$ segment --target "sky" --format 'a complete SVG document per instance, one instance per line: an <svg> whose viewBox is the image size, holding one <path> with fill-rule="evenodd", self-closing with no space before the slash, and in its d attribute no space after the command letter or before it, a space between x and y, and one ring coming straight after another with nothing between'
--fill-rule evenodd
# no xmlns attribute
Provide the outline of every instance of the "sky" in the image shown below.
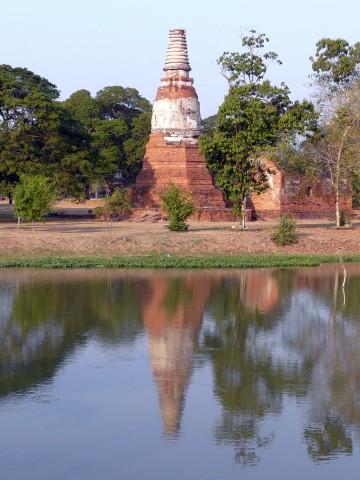
<svg viewBox="0 0 360 480"><path fill-rule="evenodd" d="M241 33L253 29L269 38L268 49L277 53L283 64L269 68L268 78L277 86L283 81L290 87L292 100L311 99L308 77L311 73L310 56L315 54L316 42L323 37L347 39L351 45L360 40L360 0L231 0L105 0L0 0L0 10L2 19L0 33L0 63L18 67L24 67L54 83L62 93L60 99L64 100L77 90L86 89L93 95L104 87L117 85L136 88L140 94L152 102L155 98L163 73L169 30L175 28L184 28L186 32L191 73L201 106L201 116L205 118L216 113L228 90L227 82L221 75L216 61L224 51L236 52L241 50Z"/></svg>

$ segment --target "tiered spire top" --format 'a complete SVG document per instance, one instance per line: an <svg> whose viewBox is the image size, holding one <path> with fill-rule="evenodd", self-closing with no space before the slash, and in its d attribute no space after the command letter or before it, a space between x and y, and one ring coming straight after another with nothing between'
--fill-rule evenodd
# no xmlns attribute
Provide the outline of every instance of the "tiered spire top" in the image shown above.
<svg viewBox="0 0 360 480"><path fill-rule="evenodd" d="M169 31L169 41L165 63L164 70L177 70L190 71L191 69L189 64L187 46L186 38L186 34L184 29L174 29Z"/></svg>

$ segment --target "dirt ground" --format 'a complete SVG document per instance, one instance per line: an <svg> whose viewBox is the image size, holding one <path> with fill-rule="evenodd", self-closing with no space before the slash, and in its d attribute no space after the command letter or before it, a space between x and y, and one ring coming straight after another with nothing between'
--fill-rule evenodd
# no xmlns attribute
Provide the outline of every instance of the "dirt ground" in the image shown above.
<svg viewBox="0 0 360 480"><path fill-rule="evenodd" d="M63 204L57 205L58 217L53 217L45 223L36 224L33 232L30 224L22 225L18 234L17 225L10 207L2 202L0 206L0 255L90 255L108 254L133 255L169 254L182 256L205 255L216 255L301 253L303 254L360 253L360 220L354 220L355 228L335 229L331 221L297 220L299 238L298 243L291 246L281 247L274 245L270 238L271 233L276 225L276 221L258 221L249 223L249 228L245 231L235 229L236 223L190 222L189 232L170 232L162 221L157 223L121 221L112 223L111 233L106 222L85 218L89 211L99 203L93 200L85 205ZM73 219L61 218L67 213L75 214Z"/></svg>

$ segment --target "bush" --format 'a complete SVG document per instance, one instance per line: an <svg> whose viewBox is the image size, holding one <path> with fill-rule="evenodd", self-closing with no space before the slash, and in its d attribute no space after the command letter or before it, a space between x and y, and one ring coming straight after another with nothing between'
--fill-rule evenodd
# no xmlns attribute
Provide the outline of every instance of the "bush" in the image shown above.
<svg viewBox="0 0 360 480"><path fill-rule="evenodd" d="M115 189L111 196L105 197L103 206L94 209L94 213L96 217L101 217L111 222L112 220L121 218L127 215L131 211L131 207L130 190L126 189L115 188Z"/></svg>
<svg viewBox="0 0 360 480"><path fill-rule="evenodd" d="M288 214L283 214L280 219L280 221L276 229L271 236L271 240L276 244L281 246L286 245L292 244L297 242L297 238L296 225L295 221L290 218Z"/></svg>
<svg viewBox="0 0 360 480"><path fill-rule="evenodd" d="M21 175L19 183L14 188L12 194L15 203L14 207L15 213L18 219L18 230L19 232L20 221L33 223L33 230L35 221L44 221L46 214L50 212L51 208L51 203L55 201L56 197L56 193L46 177L39 175Z"/></svg>
<svg viewBox="0 0 360 480"><path fill-rule="evenodd" d="M180 188L171 182L169 182L169 186L160 197L163 203L162 207L168 216L169 222L168 228L173 231L183 231L188 230L188 225L185 221L188 217L192 215L196 210L190 193L186 194L181 194Z"/></svg>

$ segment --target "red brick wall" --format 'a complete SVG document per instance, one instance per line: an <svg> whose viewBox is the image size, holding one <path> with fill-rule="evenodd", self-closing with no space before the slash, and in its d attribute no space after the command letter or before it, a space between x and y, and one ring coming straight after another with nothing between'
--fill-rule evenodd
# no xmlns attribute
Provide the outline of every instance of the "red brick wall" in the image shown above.
<svg viewBox="0 0 360 480"><path fill-rule="evenodd" d="M263 162L263 166L270 169L274 174L269 175L269 181L270 187L260 195L254 194L248 204L248 208L253 209L253 216L257 218L277 218L283 213L288 213L298 218L333 218L335 215L335 198L332 187L329 180L325 179L318 181L312 180L302 175L291 174L286 174L280 170L278 166L266 158ZM352 213L352 199L350 194L341 197L340 208L347 214Z"/></svg>
<svg viewBox="0 0 360 480"><path fill-rule="evenodd" d="M197 207L201 207L224 208L224 203L221 191L214 186L212 177L207 169L204 158L200 156L198 146L181 143L180 145L166 145L164 141L164 136L160 134L151 134L147 146L142 169L136 181L135 187L133 189L133 203L136 207L151 208L159 208L161 204L159 196L167 187L170 180L174 183L182 188L184 192L191 192Z"/></svg>
<svg viewBox="0 0 360 480"><path fill-rule="evenodd" d="M200 156L198 146L185 144L175 145L166 145L162 134L151 134L147 147L142 169L137 179L132 196L133 205L138 209L159 209L161 205L159 196L167 187L170 180L181 187L184 192L191 192L198 210L193 217L194 220L229 221L235 221L236 217L232 214L230 205L224 202L222 192L214 186L213 179L206 166L204 158ZM304 176L284 174L275 163L265 159L263 166L270 169L269 181L270 187L259 195L255 194L247 201L247 208L252 211L252 219L278 218L282 213L286 212L298 218L333 218L335 214L335 200L330 183L326 180L315 182ZM341 208L347 214L352 213L352 199L350 194L341 198Z"/></svg>

